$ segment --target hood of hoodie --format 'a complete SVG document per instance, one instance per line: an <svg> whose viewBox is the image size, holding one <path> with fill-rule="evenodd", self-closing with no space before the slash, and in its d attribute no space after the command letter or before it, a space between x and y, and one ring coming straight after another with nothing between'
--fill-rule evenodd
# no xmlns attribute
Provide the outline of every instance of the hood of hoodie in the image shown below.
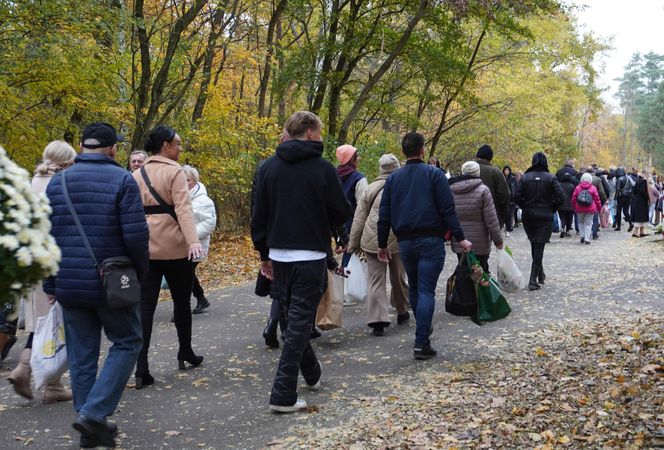
<svg viewBox="0 0 664 450"><path fill-rule="evenodd" d="M585 181L584 181L579 184L579 185L581 188L582 189L589 189L594 185L592 183Z"/></svg>
<svg viewBox="0 0 664 450"><path fill-rule="evenodd" d="M450 179L450 188L453 194L464 194L472 191L476 189L483 184L481 179L476 177L465 176L453 177L455 178Z"/></svg>
<svg viewBox="0 0 664 450"><path fill-rule="evenodd" d="M308 159L322 156L324 147L322 142L314 141L291 140L283 143L278 146L276 150L277 156L283 160L290 163L296 163Z"/></svg>
<svg viewBox="0 0 664 450"><path fill-rule="evenodd" d="M624 169L622 168L617 168L615 172L615 177L617 178L625 175L626 174Z"/></svg>
<svg viewBox="0 0 664 450"><path fill-rule="evenodd" d="M198 182L196 186L190 190L190 194L192 198L193 199L200 196L205 195L207 195L207 191L205 186L202 183Z"/></svg>

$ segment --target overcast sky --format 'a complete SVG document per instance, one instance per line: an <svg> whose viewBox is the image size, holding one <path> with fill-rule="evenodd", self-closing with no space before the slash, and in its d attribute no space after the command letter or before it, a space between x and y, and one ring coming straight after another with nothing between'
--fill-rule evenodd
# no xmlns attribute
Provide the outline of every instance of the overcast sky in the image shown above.
<svg viewBox="0 0 664 450"><path fill-rule="evenodd" d="M613 49L596 65L599 69L603 62L604 71L599 80L600 87L608 87L610 91L603 94L604 99L615 105L617 101L614 97L618 83L613 80L622 76L624 68L633 54L637 51L644 54L650 51L660 54L664 54L664 0L567 0L568 3L581 6L585 4L586 8L576 13L582 29L592 31L595 35L606 38L612 38Z"/></svg>

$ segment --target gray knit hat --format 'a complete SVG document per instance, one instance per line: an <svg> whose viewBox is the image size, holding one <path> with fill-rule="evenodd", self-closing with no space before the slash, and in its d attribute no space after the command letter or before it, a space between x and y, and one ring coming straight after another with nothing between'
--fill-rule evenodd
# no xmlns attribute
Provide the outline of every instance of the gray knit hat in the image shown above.
<svg viewBox="0 0 664 450"><path fill-rule="evenodd" d="M383 154L379 160L380 172L381 175L390 174L400 167L400 163L398 159L395 155L391 154Z"/></svg>
<svg viewBox="0 0 664 450"><path fill-rule="evenodd" d="M474 161L469 161L463 164L461 169L462 175L469 175L475 177L479 177L480 175L480 167L478 163Z"/></svg>

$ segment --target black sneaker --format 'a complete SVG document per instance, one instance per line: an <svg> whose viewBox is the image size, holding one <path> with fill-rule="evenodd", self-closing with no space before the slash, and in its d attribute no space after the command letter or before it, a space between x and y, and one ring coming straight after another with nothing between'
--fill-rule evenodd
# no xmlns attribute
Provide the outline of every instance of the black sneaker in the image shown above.
<svg viewBox="0 0 664 450"><path fill-rule="evenodd" d="M633 223L630 223L629 227L627 231L629 232L633 232L632 231L634 227Z"/></svg>
<svg viewBox="0 0 664 450"><path fill-rule="evenodd" d="M383 336L384 334L384 326L382 325L377 325L373 327L372 334L375 336Z"/></svg>
<svg viewBox="0 0 664 450"><path fill-rule="evenodd" d="M437 355L437 351L432 348L430 344L414 347L414 358L418 360L427 360L433 358Z"/></svg>
<svg viewBox="0 0 664 450"><path fill-rule="evenodd" d="M95 437L94 437L86 433L81 434L79 446L82 448L96 448L99 444ZM111 435L114 440L118 435L118 429L116 424L108 422L107 426L109 431Z"/></svg>
<svg viewBox="0 0 664 450"><path fill-rule="evenodd" d="M88 448L93 445L114 448L116 445L113 427L106 424L89 419L79 415L76 420L72 425L75 430L81 432L81 437L85 436L84 443ZM115 428L115 435L117 435L117 428Z"/></svg>

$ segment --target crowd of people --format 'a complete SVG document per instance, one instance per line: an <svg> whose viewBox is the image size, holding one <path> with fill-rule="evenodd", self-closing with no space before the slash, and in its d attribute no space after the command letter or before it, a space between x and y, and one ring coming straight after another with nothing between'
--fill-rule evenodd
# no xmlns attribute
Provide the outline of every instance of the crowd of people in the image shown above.
<svg viewBox="0 0 664 450"><path fill-rule="evenodd" d="M494 151L488 144L480 146L474 159L464 163L457 177L442 168L436 157L425 160L425 136L412 131L403 136L400 146L405 161L388 152L378 159L379 176L370 182L360 170L359 149L345 143L336 149L337 168L323 158L322 121L313 113L299 110L288 119L275 154L260 163L253 178L251 236L261 261L256 292L272 298L270 317L263 333L267 345L282 349L268 404L272 411L286 413L306 408L306 401L298 394L297 383L300 372L310 390L319 389L324 370L310 342L321 333L314 327L318 305L328 286L329 272L344 277L350 258L361 252L367 263L366 323L374 336L382 336L391 324L390 307L396 308L396 325L416 320L412 357L423 361L437 356L432 340L435 291L445 262L446 240L461 263L464 253L472 250L487 273L492 245L501 250L514 227L523 226L532 248L528 290L538 290L545 284L544 251L554 232L568 239L574 228L583 245L589 245L610 222L620 232L625 219L634 238L647 236L646 225L661 223L664 192L661 176L618 167L607 170L591 165L577 171L571 158L556 174L550 172L547 155L537 151L524 174L493 165ZM205 357L194 351L191 317L211 306L196 275L196 267L207 254L217 219L215 208L195 168L178 164L183 142L175 129L160 124L149 133L143 149L131 152L126 169L115 160L122 137L110 124L95 122L84 129L78 154L69 144L57 140L47 146L33 180L33 190L46 193L51 203L52 233L63 253L60 272L33 289L24 301L25 327L30 336L9 379L18 395L32 399L30 359L35 320L46 313L55 302L62 306L72 387L71 392L56 378L44 388L43 403L72 400L78 415L72 427L79 431L81 447L115 446L118 428L106 419L114 413L132 371L137 390L155 384L149 365L153 319L163 278L172 294L178 349L176 356L178 370L201 365ZM115 310L106 303L96 261L119 256L129 256L140 280L140 297L132 304ZM98 366L102 329L112 344L100 372ZM191 295L198 301L192 312ZM86 239L94 258L89 257Z"/></svg>

